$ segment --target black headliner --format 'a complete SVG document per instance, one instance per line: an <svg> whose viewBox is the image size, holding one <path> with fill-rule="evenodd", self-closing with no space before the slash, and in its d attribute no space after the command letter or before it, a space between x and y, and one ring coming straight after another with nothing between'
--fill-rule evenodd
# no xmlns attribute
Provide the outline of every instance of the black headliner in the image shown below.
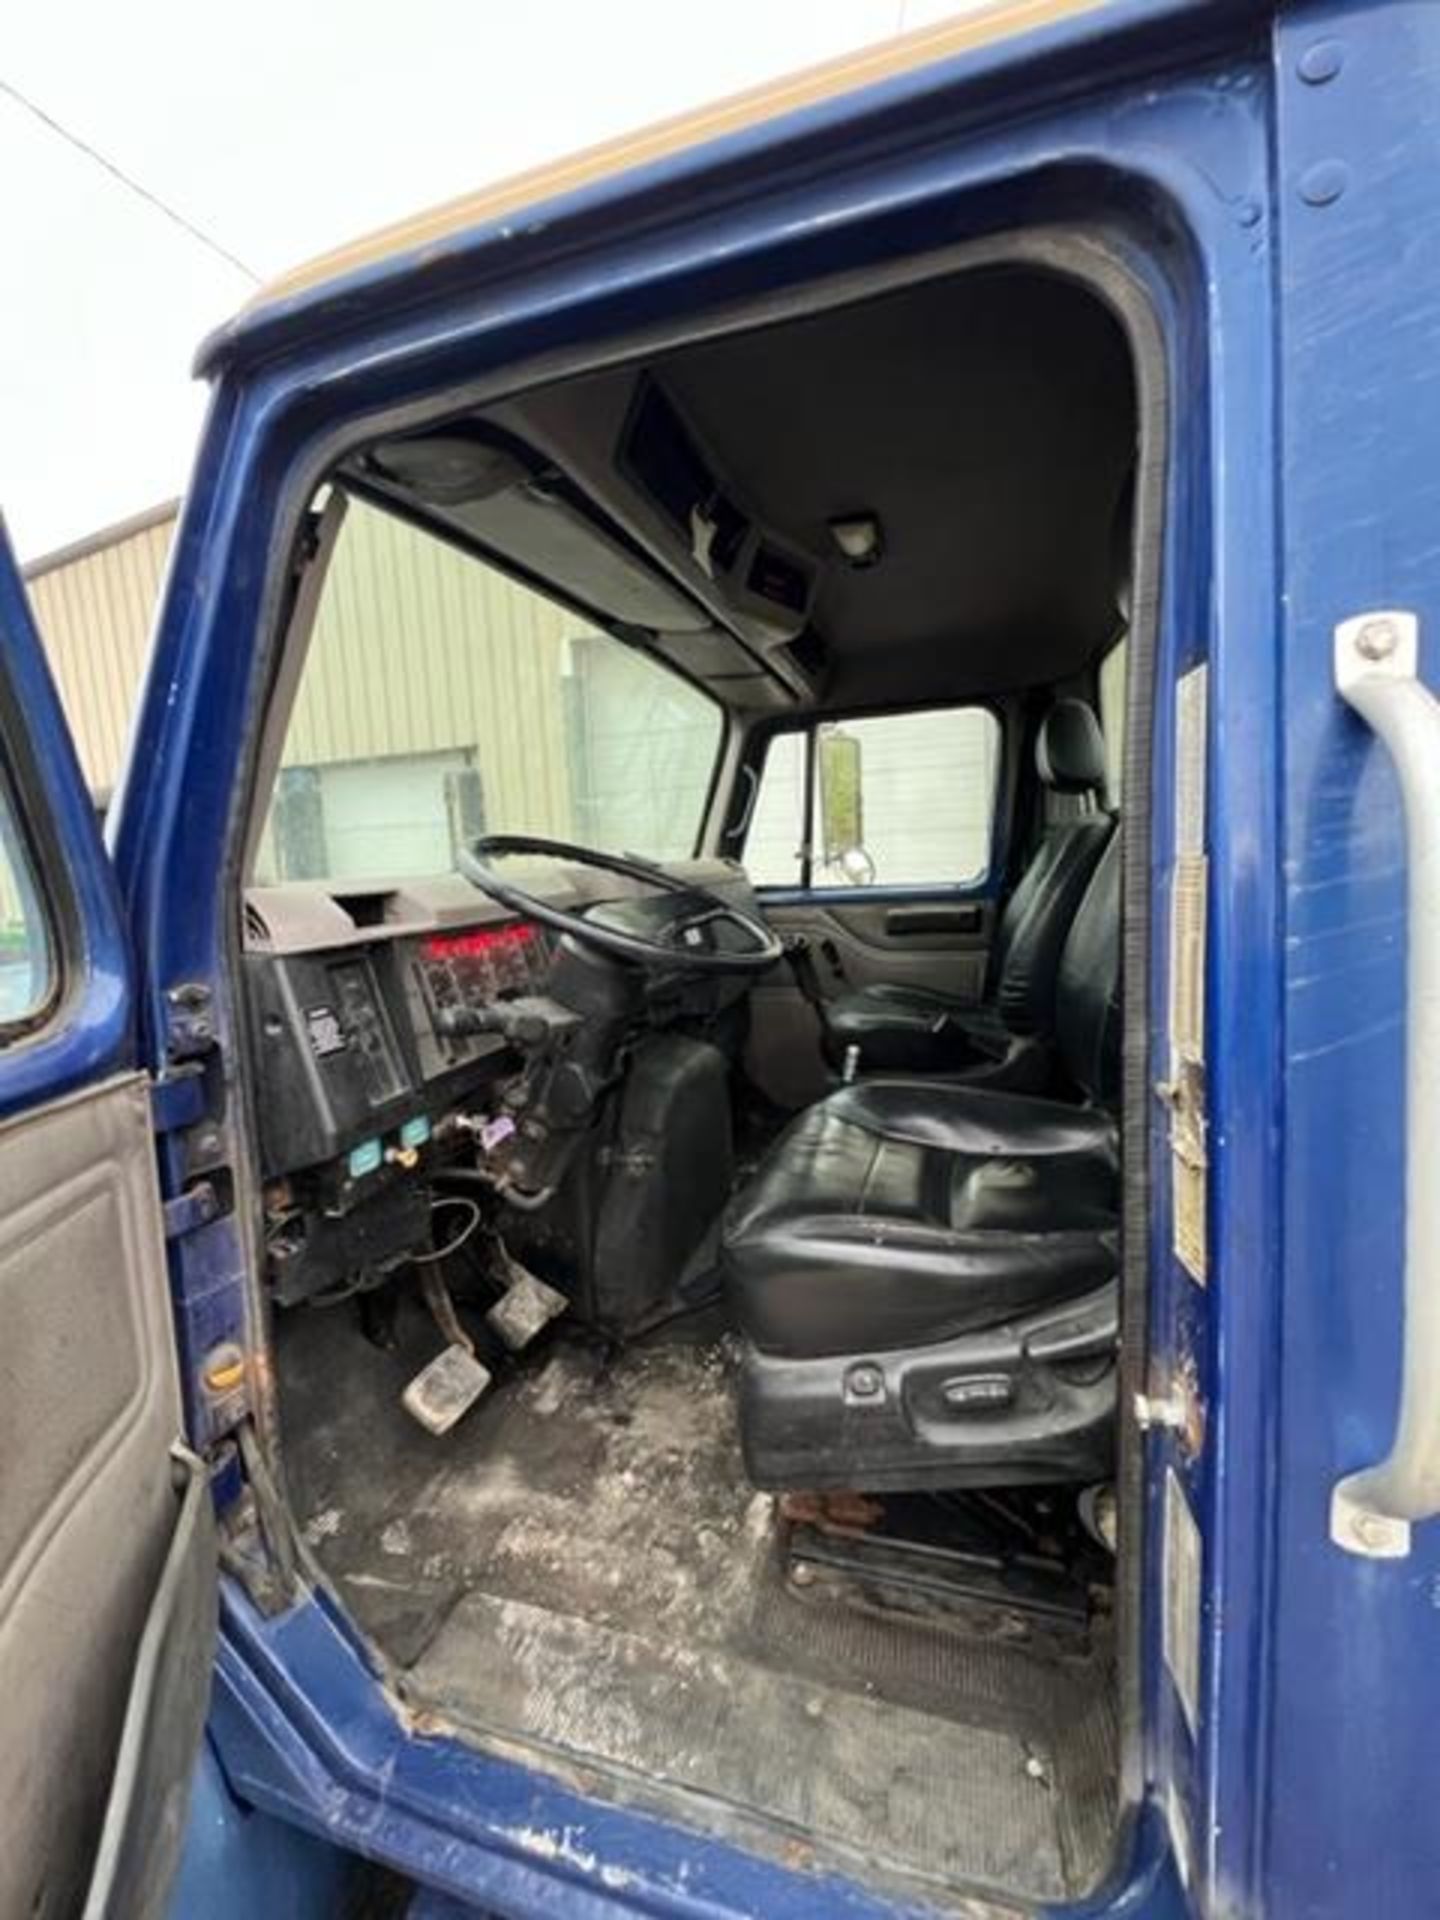
<svg viewBox="0 0 1440 1920"><path fill-rule="evenodd" d="M509 455L469 492L422 501L389 478L381 488L393 502L631 633L648 627L655 645L733 705L772 709L785 698L767 663L820 707L911 703L1053 683L1083 670L1116 632L1115 529L1136 449L1136 406L1130 353L1118 320L1080 283L1029 267L988 267L926 281L868 300L679 348L645 362L575 378L490 407L460 433L498 434ZM621 443L643 379L661 386L727 496L783 547L808 557L817 575L808 636L792 650L796 621L739 604L697 565L686 538L625 469ZM826 521L856 511L876 512L884 526L885 557L869 570L852 569L835 552ZM429 434L408 439L423 468ZM547 469L565 478L560 492L542 478Z"/></svg>
<svg viewBox="0 0 1440 1920"><path fill-rule="evenodd" d="M897 697L897 681L923 693L930 678L995 687L1057 679L1081 666L1115 632L1112 523L1135 453L1135 406L1130 356L1120 326L1093 296L1075 283L1026 271L957 275L844 310L687 350L659 364L662 382L715 460L768 525L826 562L811 619L834 658L833 691L848 701ZM878 511L886 533L885 557L877 567L858 572L834 559L825 522L860 507Z"/></svg>

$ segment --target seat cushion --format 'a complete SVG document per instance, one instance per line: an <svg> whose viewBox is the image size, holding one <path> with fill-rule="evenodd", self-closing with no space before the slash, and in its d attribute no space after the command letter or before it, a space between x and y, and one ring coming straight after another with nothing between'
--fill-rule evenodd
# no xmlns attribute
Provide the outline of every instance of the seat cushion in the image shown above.
<svg viewBox="0 0 1440 1920"><path fill-rule="evenodd" d="M793 1122L726 1216L725 1264L742 1329L762 1352L814 1357L924 1345L995 1324L1035 1306L1079 1295L1114 1277L1119 1153L1113 1120L1101 1112L1050 1101L902 1078L879 1078L844 1087Z"/></svg>
<svg viewBox="0 0 1440 1920"><path fill-rule="evenodd" d="M856 1046L866 1072L955 1071L1003 1056L1011 1039L993 1007L976 1005L927 987L877 983L836 996L825 1007L825 1048L834 1065L840 1066L849 1047Z"/></svg>

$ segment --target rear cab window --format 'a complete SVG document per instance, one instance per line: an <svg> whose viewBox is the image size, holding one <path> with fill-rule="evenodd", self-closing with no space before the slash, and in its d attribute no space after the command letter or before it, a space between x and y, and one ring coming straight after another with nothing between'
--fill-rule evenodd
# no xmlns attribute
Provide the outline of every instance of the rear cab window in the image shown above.
<svg viewBox="0 0 1440 1920"><path fill-rule="evenodd" d="M775 734L768 744L742 855L753 885L779 889L980 887L990 875L1002 732L992 710L970 705L853 718Z"/></svg>

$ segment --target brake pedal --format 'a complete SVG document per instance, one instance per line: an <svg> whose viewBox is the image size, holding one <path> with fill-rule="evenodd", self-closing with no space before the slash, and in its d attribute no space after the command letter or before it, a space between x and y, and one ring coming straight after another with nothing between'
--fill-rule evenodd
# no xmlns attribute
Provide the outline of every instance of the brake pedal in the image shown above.
<svg viewBox="0 0 1440 1920"><path fill-rule="evenodd" d="M402 1404L408 1414L432 1434L438 1436L447 1433L491 1385L492 1375L466 1346L451 1343L413 1377L402 1393Z"/></svg>
<svg viewBox="0 0 1440 1920"><path fill-rule="evenodd" d="M567 1297L532 1274L511 1256L507 1256L507 1268L515 1277L500 1300L488 1310L485 1316L487 1326L499 1337L510 1351L518 1352L528 1345L544 1328L565 1311L569 1303Z"/></svg>
<svg viewBox="0 0 1440 1920"><path fill-rule="evenodd" d="M460 1321L453 1299L443 1278L436 1267L427 1265L422 1270L422 1286L425 1303L439 1330L451 1346L462 1349L473 1356L474 1343Z"/></svg>

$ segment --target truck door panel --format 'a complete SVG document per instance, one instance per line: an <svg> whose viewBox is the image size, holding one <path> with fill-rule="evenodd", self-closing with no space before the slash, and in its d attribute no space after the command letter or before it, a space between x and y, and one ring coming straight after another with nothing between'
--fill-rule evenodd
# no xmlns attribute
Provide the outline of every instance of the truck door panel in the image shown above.
<svg viewBox="0 0 1440 1920"><path fill-rule="evenodd" d="M182 1835L189 1776L207 1697L215 1630L215 1539L203 1466L184 1449L148 1079L130 1065L130 985L109 871L9 554L0 539L0 775L4 782L0 909L0 1459L0 1697L5 1702L0 1768L5 1844L0 1849L0 1915L126 1918L162 1914Z"/></svg>

